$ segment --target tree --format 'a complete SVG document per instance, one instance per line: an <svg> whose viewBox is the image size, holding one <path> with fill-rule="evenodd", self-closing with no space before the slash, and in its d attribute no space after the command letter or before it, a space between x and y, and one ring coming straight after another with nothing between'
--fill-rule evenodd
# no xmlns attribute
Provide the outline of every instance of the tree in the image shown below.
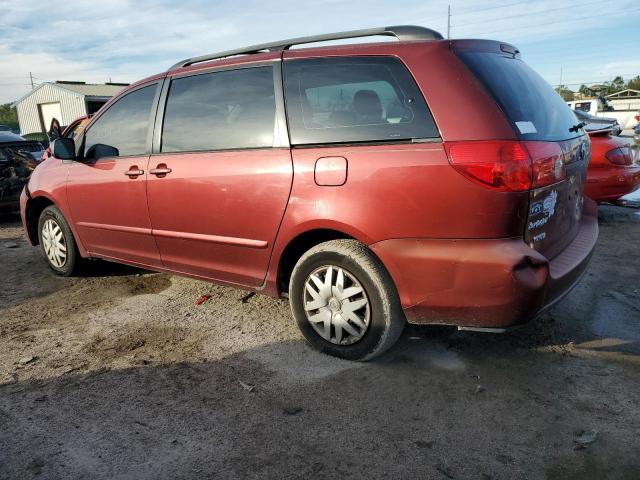
<svg viewBox="0 0 640 480"><path fill-rule="evenodd" d="M11 107L11 104L7 103L7 104L0 105L0 124L9 126L9 127L17 129L19 127L17 113L16 109Z"/></svg>
<svg viewBox="0 0 640 480"><path fill-rule="evenodd" d="M613 90L609 93L614 93L623 90L625 87L625 83L624 79L620 76L616 76L611 82L611 90Z"/></svg>
<svg viewBox="0 0 640 480"><path fill-rule="evenodd" d="M593 94L593 92L585 85L583 84L579 86L578 92L581 94L586 97L592 96Z"/></svg>
<svg viewBox="0 0 640 480"><path fill-rule="evenodd" d="M574 92L566 87L565 85L560 85L555 88L555 89L558 94L566 101L570 101L574 100Z"/></svg>
<svg viewBox="0 0 640 480"><path fill-rule="evenodd" d="M627 82L626 88L629 89L640 90L640 76L637 76Z"/></svg>

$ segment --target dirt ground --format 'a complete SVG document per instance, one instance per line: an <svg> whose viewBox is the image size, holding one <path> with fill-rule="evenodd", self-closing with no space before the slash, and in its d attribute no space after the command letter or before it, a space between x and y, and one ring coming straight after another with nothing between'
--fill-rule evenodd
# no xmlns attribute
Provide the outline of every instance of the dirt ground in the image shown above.
<svg viewBox="0 0 640 480"><path fill-rule="evenodd" d="M442 327L409 327L395 348L375 362L359 365L317 354L304 343L291 318L287 302L187 279L97 262L89 275L70 279L55 277L47 268L38 249L28 246L16 221L0 224L0 478L224 478L606 479L639 479L640 471L640 209L602 207L600 240L587 277L565 300L534 323L504 335L462 332ZM206 292L213 298L198 306L193 303Z"/></svg>

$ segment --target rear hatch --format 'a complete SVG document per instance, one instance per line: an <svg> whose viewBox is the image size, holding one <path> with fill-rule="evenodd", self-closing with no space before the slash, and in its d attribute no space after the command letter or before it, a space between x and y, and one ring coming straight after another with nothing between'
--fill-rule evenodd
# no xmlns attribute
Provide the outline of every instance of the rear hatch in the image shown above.
<svg viewBox="0 0 640 480"><path fill-rule="evenodd" d="M582 214L583 192L590 153L590 142L570 108L548 83L520 59L517 49L510 45L487 41L463 41L454 43L454 51L495 100L511 124L517 136L531 156L533 162L534 178L536 158L546 160L542 168L552 169L553 181L540 187L534 185L530 192L530 201L524 239L533 248L550 258L560 253L576 236Z"/></svg>

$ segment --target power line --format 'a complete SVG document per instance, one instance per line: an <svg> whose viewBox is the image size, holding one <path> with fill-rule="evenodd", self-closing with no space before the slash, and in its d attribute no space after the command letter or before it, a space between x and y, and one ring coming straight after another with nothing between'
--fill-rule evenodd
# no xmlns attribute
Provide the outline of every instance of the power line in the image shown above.
<svg viewBox="0 0 640 480"><path fill-rule="evenodd" d="M557 87L561 85L563 86L567 86L571 85L572 86L576 85L601 84L606 82L610 82L614 77L610 77L610 78L602 80L594 81L585 81L572 83L568 83L564 82L561 84L552 85L555 87ZM618 76L624 76L622 75L615 75ZM640 75L640 74L633 74L636 75Z"/></svg>
<svg viewBox="0 0 640 480"><path fill-rule="evenodd" d="M608 79L599 81L607 81L619 76L620 77L624 78L625 77L633 79L635 76L639 76L640 74L640 73L620 73L622 74L617 74L611 75ZM566 69L565 72L565 77L567 77L566 73ZM587 82L590 83L596 83L594 82Z"/></svg>
<svg viewBox="0 0 640 480"><path fill-rule="evenodd" d="M565 73L568 72L574 75L587 75L585 76L594 75L605 75L611 73L618 75L610 66L608 69L591 66L582 68L569 66L568 68L567 65L571 59L567 59L567 61L561 62L547 63L527 61L528 64L535 65L538 69L542 64L546 68L555 69L561 66L565 69ZM634 66L622 66L618 68L637 68Z"/></svg>
<svg viewBox="0 0 640 480"><path fill-rule="evenodd" d="M583 64L588 65L582 70L592 70L594 66L586 64L586 61L596 62L601 60L602 64L612 62L605 52L597 54L597 52L591 55L575 56L567 53L560 56L547 58L524 53L523 58L526 58L527 62L530 63L534 62L538 64L553 65L563 64L567 62L573 62L577 65ZM622 55L633 55L633 53L622 53Z"/></svg>
<svg viewBox="0 0 640 480"><path fill-rule="evenodd" d="M527 28L534 27L542 27L555 24L567 22L571 22L575 23L576 21L592 19L596 18L601 19L624 14L640 12L640 8L636 10L628 10L624 12L619 12L607 15L606 14L600 15L593 15L581 17L576 17L569 19L563 19L559 20L536 25L528 25ZM519 27L501 28L500 27L499 32L518 30L522 30L524 26L517 26ZM491 34L496 33L495 29L494 31L489 32L485 32L466 34L468 36L473 36Z"/></svg>
<svg viewBox="0 0 640 480"><path fill-rule="evenodd" d="M531 2L529 1L520 1L509 4L496 6L466 11L467 12L463 12L463 14L470 14L478 12L486 11L509 7L527 3L527 4Z"/></svg>
<svg viewBox="0 0 640 480"><path fill-rule="evenodd" d="M533 16L543 14L550 12L574 8L574 6L570 5L541 11L507 16L500 16L499 20L511 19L516 18ZM480 23L487 24L487 19L484 20L474 21L461 24L454 24L451 26L457 27L461 27L469 25L482 24ZM593 2L581 3L580 6L582 7L597 4L601 4L601 1L591 1Z"/></svg>
<svg viewBox="0 0 640 480"><path fill-rule="evenodd" d="M549 54L545 53L525 51L521 53L529 59L535 59L538 61L545 61L551 64L561 62L568 60L574 61L576 60L587 59L594 60L597 55L603 58L610 58L611 50L610 45L608 48L603 50L593 49L586 47L580 47L583 48L587 48L589 53L574 53L570 51L560 52L556 51ZM635 53L634 51L616 50L616 53L623 56L626 55L632 58Z"/></svg>

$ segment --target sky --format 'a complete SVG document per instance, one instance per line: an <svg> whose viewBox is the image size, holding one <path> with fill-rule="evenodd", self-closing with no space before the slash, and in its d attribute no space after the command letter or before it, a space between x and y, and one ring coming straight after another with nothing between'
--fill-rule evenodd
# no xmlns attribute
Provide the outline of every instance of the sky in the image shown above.
<svg viewBox="0 0 640 480"><path fill-rule="evenodd" d="M17 100L31 89L30 71L36 83L60 80L84 81L88 83L132 82L167 69L179 60L187 57L291 37L389 25L412 24L430 27L447 35L447 6L451 6L451 38L486 38L510 42L520 49L523 59L554 86L561 82L576 91L580 84L600 83L621 74L626 80L640 74L640 5L637 0L619 0L614 3L590 0L579 2L552 0L529 1L329 0L313 0L307 3L296 0L216 0L151 1L147 0L66 0L57 2L28 0L0 0L0 104Z"/></svg>

